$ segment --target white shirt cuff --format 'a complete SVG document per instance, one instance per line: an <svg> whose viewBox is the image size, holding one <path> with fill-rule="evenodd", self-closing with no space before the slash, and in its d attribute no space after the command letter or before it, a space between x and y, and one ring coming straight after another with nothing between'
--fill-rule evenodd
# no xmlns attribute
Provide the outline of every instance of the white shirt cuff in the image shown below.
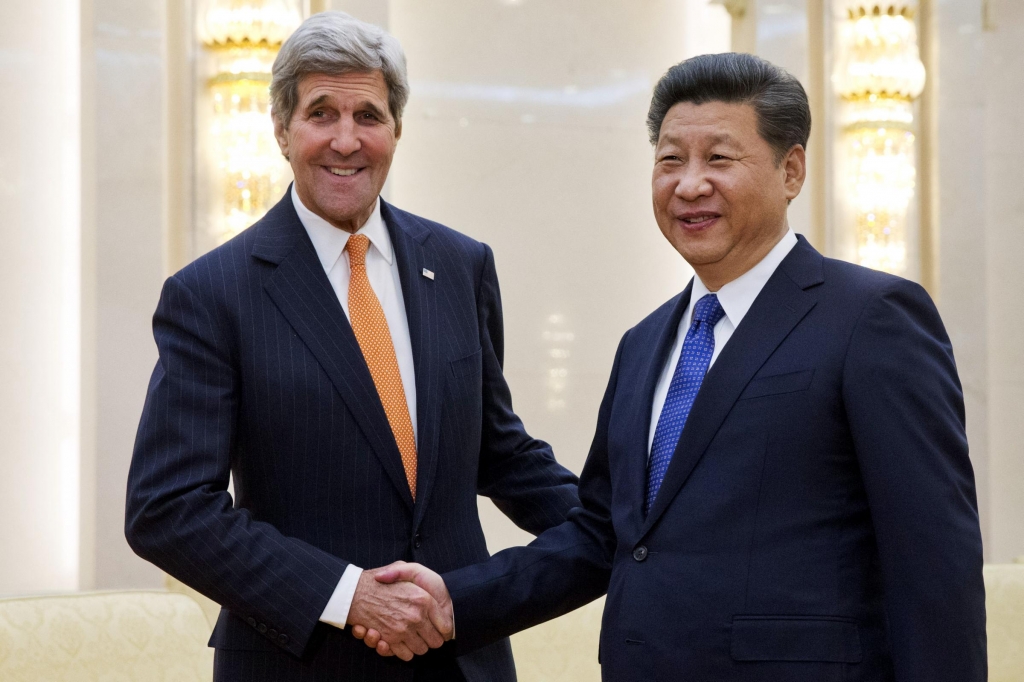
<svg viewBox="0 0 1024 682"><path fill-rule="evenodd" d="M346 627L349 613L359 579L364 570L350 563L346 568L339 582L325 608L319 620L342 629Z"/></svg>

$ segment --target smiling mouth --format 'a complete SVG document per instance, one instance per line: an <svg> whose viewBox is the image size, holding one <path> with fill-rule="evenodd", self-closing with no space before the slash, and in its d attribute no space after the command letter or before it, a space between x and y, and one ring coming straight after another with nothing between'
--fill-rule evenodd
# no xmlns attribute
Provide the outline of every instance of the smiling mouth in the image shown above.
<svg viewBox="0 0 1024 682"><path fill-rule="evenodd" d="M363 169L352 169L329 167L327 169L331 174L343 177L346 177L354 175Z"/></svg>
<svg viewBox="0 0 1024 682"><path fill-rule="evenodd" d="M694 215L695 214L681 216L676 219L687 229L704 229L714 224L720 216L717 214L703 213Z"/></svg>

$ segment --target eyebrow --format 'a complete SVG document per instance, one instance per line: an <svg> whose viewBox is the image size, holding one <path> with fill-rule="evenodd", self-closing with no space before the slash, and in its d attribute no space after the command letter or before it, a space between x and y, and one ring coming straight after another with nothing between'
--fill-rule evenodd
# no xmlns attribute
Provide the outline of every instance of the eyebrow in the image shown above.
<svg viewBox="0 0 1024 682"><path fill-rule="evenodd" d="M323 94L308 104L303 108L307 110L315 107L325 102L328 98L328 94Z"/></svg>
<svg viewBox="0 0 1024 682"><path fill-rule="evenodd" d="M386 114L373 103L369 101L366 101L362 103L361 107L369 110L375 115L379 118L387 118Z"/></svg>
<svg viewBox="0 0 1024 682"><path fill-rule="evenodd" d="M712 145L721 143L730 144L735 144L736 140L726 133L721 133L714 135L710 138L710 142Z"/></svg>

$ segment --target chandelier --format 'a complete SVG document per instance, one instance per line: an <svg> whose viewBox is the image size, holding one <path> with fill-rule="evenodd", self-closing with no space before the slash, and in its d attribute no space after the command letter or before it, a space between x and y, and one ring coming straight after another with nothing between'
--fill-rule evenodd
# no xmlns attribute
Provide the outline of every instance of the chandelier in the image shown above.
<svg viewBox="0 0 1024 682"><path fill-rule="evenodd" d="M908 222L916 185L915 135L913 101L922 93L925 82L925 70L920 58L914 14L916 2L861 2L841 0L840 5L846 16L840 28L837 63L833 78L834 88L843 101L839 116L842 126L845 198L852 213L856 260L861 264L896 274L906 274L908 264Z"/></svg>
<svg viewBox="0 0 1024 682"><path fill-rule="evenodd" d="M298 0L207 0L200 4L197 16L197 34L205 49L208 108L203 116L206 132L202 154L206 160L208 206L210 210L208 232L216 243L222 243L261 218L284 192L290 174L277 146L270 116L269 88L272 64L282 44L302 20L302 10Z"/></svg>

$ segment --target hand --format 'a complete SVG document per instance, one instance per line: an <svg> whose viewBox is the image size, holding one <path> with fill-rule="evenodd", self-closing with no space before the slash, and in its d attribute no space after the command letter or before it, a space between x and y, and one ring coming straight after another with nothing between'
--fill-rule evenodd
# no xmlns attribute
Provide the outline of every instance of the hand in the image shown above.
<svg viewBox="0 0 1024 682"><path fill-rule="evenodd" d="M425 654L430 648L440 647L446 639L451 639L452 623L449 607L442 609L430 593L410 580L405 581L384 572L403 567L403 561L388 567L364 571L360 576L349 612L349 622L354 624L353 634L358 627L363 634L372 630L377 640L384 640L384 655L396 655L406 661L412 660L413 656ZM379 574L386 574L390 580L383 581L376 579ZM401 571L398 575L408 574ZM374 641L375 648L379 641Z"/></svg>
<svg viewBox="0 0 1024 682"><path fill-rule="evenodd" d="M454 637L454 625L451 600L443 580L438 574L423 566L415 563L395 562L397 563L374 572L374 579L380 583L394 584L400 581L411 582L431 595L445 619L442 623L434 623L437 630L443 634L446 641ZM397 649L375 628L356 625L352 628L353 635L384 656L399 655Z"/></svg>

